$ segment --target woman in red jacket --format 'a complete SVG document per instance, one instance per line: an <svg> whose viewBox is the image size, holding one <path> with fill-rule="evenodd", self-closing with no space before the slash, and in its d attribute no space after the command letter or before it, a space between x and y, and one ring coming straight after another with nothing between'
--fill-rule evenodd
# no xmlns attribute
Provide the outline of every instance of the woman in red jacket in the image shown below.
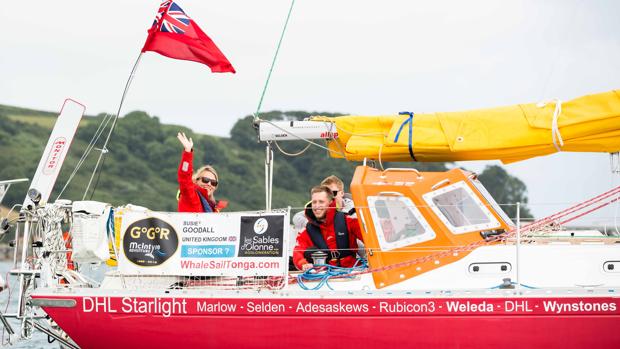
<svg viewBox="0 0 620 349"><path fill-rule="evenodd" d="M179 132L177 136L184 148L177 176L179 184L178 212L218 212L227 206L227 201L216 201L213 194L217 189L219 179L218 174L212 166L203 166L193 173L193 140L189 138L183 133Z"/></svg>

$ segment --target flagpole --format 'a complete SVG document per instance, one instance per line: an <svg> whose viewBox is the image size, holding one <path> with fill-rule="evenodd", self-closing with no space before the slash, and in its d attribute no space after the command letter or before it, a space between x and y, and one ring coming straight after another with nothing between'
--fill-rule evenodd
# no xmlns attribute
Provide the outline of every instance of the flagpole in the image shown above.
<svg viewBox="0 0 620 349"><path fill-rule="evenodd" d="M101 170L105 161L104 154L107 154L108 152L107 146L110 140L114 130L122 108L123 104L132 81L142 56L143 52L141 51L135 62L125 86L118 109L115 116L111 127L108 133L105 141L99 155L98 159L83 196L82 200L85 200L93 180L99 168L99 171L96 181L90 196L91 200L95 191L100 178Z"/></svg>

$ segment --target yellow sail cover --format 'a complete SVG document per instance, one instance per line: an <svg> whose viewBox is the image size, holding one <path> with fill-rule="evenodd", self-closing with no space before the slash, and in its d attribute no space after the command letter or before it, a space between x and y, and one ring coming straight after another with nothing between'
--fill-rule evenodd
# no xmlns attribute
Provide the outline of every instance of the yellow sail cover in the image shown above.
<svg viewBox="0 0 620 349"><path fill-rule="evenodd" d="M331 157L344 157L349 160L361 160L365 158L386 161L414 161L426 162L500 159L504 164L560 151L583 152L620 152L620 90L613 91L585 96L566 102L556 100L545 103L519 105L470 111L424 114L381 116L346 116L331 118L316 116L312 120L334 122L338 130L338 139L328 141ZM408 132L411 124L411 138Z"/></svg>

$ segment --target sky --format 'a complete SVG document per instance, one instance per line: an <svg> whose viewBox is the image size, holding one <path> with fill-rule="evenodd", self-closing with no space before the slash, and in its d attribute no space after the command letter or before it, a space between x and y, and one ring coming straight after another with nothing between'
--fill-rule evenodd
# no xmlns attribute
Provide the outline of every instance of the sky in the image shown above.
<svg viewBox="0 0 620 349"><path fill-rule="evenodd" d="M403 110L418 112L459 111L541 101L553 98L567 100L587 94L620 89L620 1L601 1L431 1L297 0L261 110L308 110L363 115L388 115ZM116 111L127 77L142 47L160 1L132 0L84 1L70 0L54 2L36 0L7 2L0 13L4 29L0 35L0 103L57 112L66 97L74 98L87 106L87 114ZM144 55L121 113L140 109L159 117L162 122L185 125L201 133L226 136L237 119L255 112L291 1L278 0L250 1L178 0L178 4L211 37L236 68L237 74L212 74L206 66L197 63L170 59L151 52ZM531 208L537 217L548 215L572 203L582 201L620 183L611 173L608 154L584 154L562 153L512 164L504 167L527 184ZM471 162L458 164L478 172L492 162ZM611 209L599 219L613 215Z"/></svg>

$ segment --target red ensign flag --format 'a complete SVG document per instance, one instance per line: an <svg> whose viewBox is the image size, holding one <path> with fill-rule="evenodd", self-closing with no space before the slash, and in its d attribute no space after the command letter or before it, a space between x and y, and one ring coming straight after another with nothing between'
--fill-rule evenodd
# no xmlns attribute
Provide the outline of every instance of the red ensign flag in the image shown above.
<svg viewBox="0 0 620 349"><path fill-rule="evenodd" d="M228 60L213 42L199 27L192 19L188 17L180 7L173 1L164 1L160 6L155 20L148 32L148 36L144 46L141 52L153 51L165 56L176 59L195 61L209 66L212 72L230 72L235 73L235 70Z"/></svg>

